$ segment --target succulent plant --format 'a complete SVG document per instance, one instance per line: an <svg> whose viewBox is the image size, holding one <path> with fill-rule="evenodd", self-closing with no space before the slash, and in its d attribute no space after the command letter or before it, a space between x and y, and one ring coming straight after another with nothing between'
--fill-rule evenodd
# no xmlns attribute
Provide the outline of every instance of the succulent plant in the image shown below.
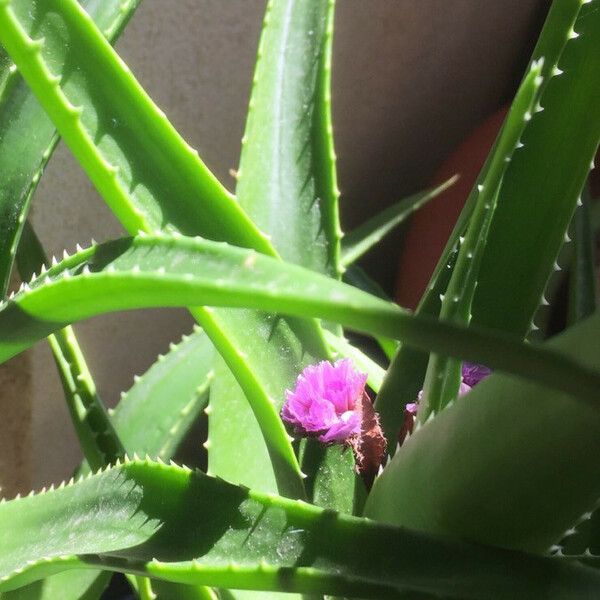
<svg viewBox="0 0 600 600"><path fill-rule="evenodd" d="M50 344L85 461L69 483L0 502L0 598L99 599L113 572L125 573L139 598L244 598L253 589L263 598L336 596L370 598L595 598L600 585L597 501L600 497L600 339L587 176L600 139L600 0L555 0L508 115L417 310L413 313L380 296L352 264L395 226L446 186L407 198L343 237L340 228L330 89L334 1L270 0L265 17L234 196L212 173L153 102L111 46L137 8L140 0L0 0L0 361L5 361L46 337ZM133 383L114 411L105 410L71 324L109 311L187 306L199 325ZM27 216L35 189L60 135L130 237L87 246L48 261ZM530 336L570 230L575 244L570 254L570 327L548 341ZM203 409L208 416L207 472L168 462ZM344 327L376 338L390 364L381 364L344 338ZM24 283L16 293L6 294L15 260Z"/></svg>

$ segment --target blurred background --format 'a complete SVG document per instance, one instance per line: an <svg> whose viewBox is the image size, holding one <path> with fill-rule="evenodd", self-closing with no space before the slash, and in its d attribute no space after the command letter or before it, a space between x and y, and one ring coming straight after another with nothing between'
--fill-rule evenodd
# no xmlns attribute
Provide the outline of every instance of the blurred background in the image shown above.
<svg viewBox="0 0 600 600"><path fill-rule="evenodd" d="M333 105L343 227L347 231L398 199L427 186L444 160L471 131L510 100L520 79L550 3L543 0L338 0L334 55ZM237 167L255 55L265 4L264 0L145 0L116 47L148 92L213 171L233 190L230 170ZM64 403L61 388L47 346L43 342L0 368L0 415L0 470L4 495L12 494L68 478L81 457ZM118 400L120 391L130 388L134 374L142 373L170 343L191 329L192 320L185 311L167 310L110 315L83 323L76 328L103 399L112 407ZM120 236L123 232L63 145L52 158L34 200L33 221L49 253L59 253L93 237L100 241ZM363 259L362 265L390 294L393 289L403 242L400 231Z"/></svg>

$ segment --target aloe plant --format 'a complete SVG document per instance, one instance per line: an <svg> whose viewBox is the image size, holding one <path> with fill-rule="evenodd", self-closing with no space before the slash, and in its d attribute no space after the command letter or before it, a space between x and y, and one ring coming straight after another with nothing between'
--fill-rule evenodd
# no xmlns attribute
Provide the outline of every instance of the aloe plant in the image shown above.
<svg viewBox="0 0 600 600"><path fill-rule="evenodd" d="M85 460L71 482L0 502L0 598L99 599L113 572L125 574L139 598L243 598L258 591L261 597L460 598L593 598L600 586L596 505L600 499L600 334L590 195L585 186L600 137L600 0L555 0L505 122L415 314L391 302L354 263L395 226L452 182L402 201L342 238L331 112L333 0L270 0L265 17L234 194L224 187L153 102L111 45L138 6L138 1L0 0L0 284L0 362L4 362L43 338L48 338ZM199 325L133 383L113 412L104 409L72 324L109 311L168 306L188 307ZM60 136L130 237L84 246L49 262L26 217L38 182ZM549 341L528 339L560 257L570 256L569 329ZM168 462L203 409L208 417L207 472ZM382 364L346 338L346 329L375 337L391 362ZM23 283L18 291L5 295L16 258ZM563 252L570 231L575 250Z"/></svg>

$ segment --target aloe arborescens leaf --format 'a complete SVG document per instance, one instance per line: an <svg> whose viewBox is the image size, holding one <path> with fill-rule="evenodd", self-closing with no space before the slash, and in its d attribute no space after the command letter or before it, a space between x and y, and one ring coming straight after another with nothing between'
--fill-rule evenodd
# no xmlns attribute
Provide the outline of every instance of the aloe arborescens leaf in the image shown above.
<svg viewBox="0 0 600 600"><path fill-rule="evenodd" d="M8 590L60 570L98 566L184 583L262 590L350 595L376 599L401 597L406 592L478 599L483 589L495 598L542 597L569 599L592 595L600 584L600 574L593 569L539 557L450 541L320 509L311 505L238 487L184 468L145 461L131 461L51 492L0 504L0 540L5 551L0 558L0 590Z"/></svg>
<svg viewBox="0 0 600 600"><path fill-rule="evenodd" d="M405 310L330 278L252 251L195 238L161 236L127 238L88 248L64 260L29 284L0 308L0 360L4 361L65 324L105 312L155 306L214 305L251 308L305 317L317 317L339 322L356 330L375 335L385 333L413 346L488 364L492 368L519 376L567 393L596 409L600 373L554 351L516 341L512 338L413 315ZM285 452L286 446L276 446L279 432L284 431L278 413L264 413L264 418L272 432L275 447Z"/></svg>

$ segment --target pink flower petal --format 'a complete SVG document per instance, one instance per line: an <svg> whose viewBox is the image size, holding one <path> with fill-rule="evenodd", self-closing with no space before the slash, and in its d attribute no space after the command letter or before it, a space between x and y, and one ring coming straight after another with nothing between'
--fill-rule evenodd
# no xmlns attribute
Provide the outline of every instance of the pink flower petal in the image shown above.
<svg viewBox="0 0 600 600"><path fill-rule="evenodd" d="M362 417L361 400L368 375L357 372L349 358L332 363L325 361L306 367L299 376L293 391L286 391L286 400L281 412L282 419L293 426L298 434L305 435L319 433L318 439L326 443L335 442L343 443L353 436L360 435Z"/></svg>

